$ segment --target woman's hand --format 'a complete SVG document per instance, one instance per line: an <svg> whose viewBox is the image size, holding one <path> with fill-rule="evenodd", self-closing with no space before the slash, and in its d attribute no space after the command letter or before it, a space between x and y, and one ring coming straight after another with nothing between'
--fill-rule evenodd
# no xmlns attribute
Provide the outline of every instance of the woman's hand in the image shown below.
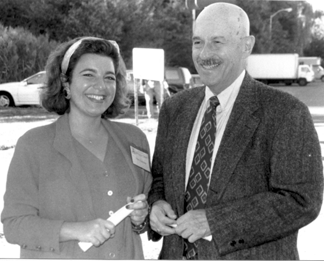
<svg viewBox="0 0 324 261"><path fill-rule="evenodd" d="M127 206L128 209L134 209L134 211L130 214L131 222L136 226L140 225L141 224L145 221L146 217L148 214L148 205L145 194L140 194L132 198L131 197L127 197L127 202L130 203L134 203Z"/></svg>
<svg viewBox="0 0 324 261"><path fill-rule="evenodd" d="M77 240L81 242L91 242L94 246L98 247L110 238L114 237L115 231L115 227L113 223L107 220L99 219L83 222L64 222L60 232L60 242L72 240Z"/></svg>

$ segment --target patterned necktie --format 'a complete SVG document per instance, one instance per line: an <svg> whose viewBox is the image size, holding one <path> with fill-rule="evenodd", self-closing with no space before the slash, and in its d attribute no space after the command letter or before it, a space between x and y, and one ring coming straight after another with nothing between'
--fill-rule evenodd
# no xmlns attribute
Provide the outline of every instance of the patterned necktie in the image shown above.
<svg viewBox="0 0 324 261"><path fill-rule="evenodd" d="M205 113L201 125L197 141L192 164L190 171L186 194L185 197L185 212L195 209L202 209L206 202L208 186L211 170L211 164L214 147L214 144L216 132L216 108L219 104L218 97L214 96L210 98L210 104ZM187 240L185 240L184 255L188 259L197 259L197 243L191 243Z"/></svg>

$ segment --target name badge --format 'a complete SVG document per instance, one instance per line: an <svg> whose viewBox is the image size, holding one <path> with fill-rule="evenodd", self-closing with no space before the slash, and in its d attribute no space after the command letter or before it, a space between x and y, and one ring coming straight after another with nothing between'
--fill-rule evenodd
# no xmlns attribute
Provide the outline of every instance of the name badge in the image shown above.
<svg viewBox="0 0 324 261"><path fill-rule="evenodd" d="M149 172L150 172L150 166L149 159L149 155L146 153L131 146L130 146L132 158L133 164Z"/></svg>

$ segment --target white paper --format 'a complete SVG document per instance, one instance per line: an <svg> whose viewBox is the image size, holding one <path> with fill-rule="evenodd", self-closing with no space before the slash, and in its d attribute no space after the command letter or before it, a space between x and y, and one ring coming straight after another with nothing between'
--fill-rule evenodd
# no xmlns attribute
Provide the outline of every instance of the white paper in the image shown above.
<svg viewBox="0 0 324 261"><path fill-rule="evenodd" d="M116 226L134 210L135 209L127 209L126 206L134 203L128 203L113 214L107 219L107 220L111 222ZM79 242L79 246L85 253L92 245L92 243L88 242Z"/></svg>
<svg viewBox="0 0 324 261"><path fill-rule="evenodd" d="M212 235L208 236L207 236L202 239L204 239L208 241L211 241L212 239ZM177 226L177 224L174 224L170 225L171 227L176 228Z"/></svg>

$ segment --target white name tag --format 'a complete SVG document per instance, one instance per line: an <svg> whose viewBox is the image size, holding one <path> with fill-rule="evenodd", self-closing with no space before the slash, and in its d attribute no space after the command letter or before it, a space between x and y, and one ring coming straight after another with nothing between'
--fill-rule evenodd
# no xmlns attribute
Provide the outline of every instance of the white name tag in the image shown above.
<svg viewBox="0 0 324 261"><path fill-rule="evenodd" d="M130 146L132 158L133 164L137 166L142 168L147 171L150 172L150 166L149 159L149 155L146 153L131 146Z"/></svg>

